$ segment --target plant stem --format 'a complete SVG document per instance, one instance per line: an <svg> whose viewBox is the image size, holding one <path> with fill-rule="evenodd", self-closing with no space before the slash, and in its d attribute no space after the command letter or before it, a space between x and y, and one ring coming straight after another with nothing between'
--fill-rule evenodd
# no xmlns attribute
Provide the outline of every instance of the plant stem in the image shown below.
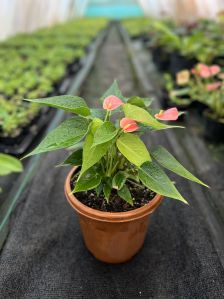
<svg viewBox="0 0 224 299"><path fill-rule="evenodd" d="M146 188L142 185L129 179L127 179L127 181L136 186L139 188L143 189Z"/></svg>
<svg viewBox="0 0 224 299"><path fill-rule="evenodd" d="M112 111L107 110L106 115L104 121L105 123L105 121L109 121L110 120L111 112Z"/></svg>

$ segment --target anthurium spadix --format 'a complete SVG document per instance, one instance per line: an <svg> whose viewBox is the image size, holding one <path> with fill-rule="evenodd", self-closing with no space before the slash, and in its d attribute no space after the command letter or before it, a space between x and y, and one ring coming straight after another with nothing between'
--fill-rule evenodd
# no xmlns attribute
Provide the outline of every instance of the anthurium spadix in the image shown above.
<svg viewBox="0 0 224 299"><path fill-rule="evenodd" d="M90 109L83 98L68 95L43 99L27 100L33 102L64 110L74 114L71 118L66 119L62 124L48 134L43 140L28 156L56 150L64 148L72 148L73 151L61 165L70 165L79 166L80 169L73 192L81 192L89 190L95 190L97 194L102 194L108 203L111 199L111 192L116 192L119 197L130 205L132 205L134 200L130 191L130 184L149 189L161 195L176 199L186 203L186 199L181 195L173 181L170 180L164 169L171 171L184 178L205 186L208 186L193 175L170 153L161 146L153 150L148 149L140 137L144 125L144 131L160 130L180 127L167 124L163 121L174 121L178 119L179 111L175 107L152 115L149 108L151 100L138 97L125 98L119 89L116 80L100 99L101 108L94 109ZM114 116L117 116L117 120L114 120ZM115 113L112 118L111 113Z"/></svg>

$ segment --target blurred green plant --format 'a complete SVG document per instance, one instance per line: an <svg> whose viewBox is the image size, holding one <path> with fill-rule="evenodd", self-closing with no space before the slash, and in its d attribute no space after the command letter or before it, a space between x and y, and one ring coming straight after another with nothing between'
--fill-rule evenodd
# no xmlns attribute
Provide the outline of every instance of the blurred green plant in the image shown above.
<svg viewBox="0 0 224 299"><path fill-rule="evenodd" d="M0 176L4 176L8 175L12 173L16 173L21 172L23 171L23 167L21 161L16 158L7 154L0 153ZM0 192L2 192L1 186L0 188Z"/></svg>
<svg viewBox="0 0 224 299"><path fill-rule="evenodd" d="M188 105L193 101L197 101L204 104L209 107L210 111L210 116L217 121L224 122L224 74L222 71L220 66L216 65L209 66L201 63L195 66L191 71L187 70L183 70L177 73L175 81L169 74L165 74L166 88L169 93L169 97L172 102L176 104Z"/></svg>
<svg viewBox="0 0 224 299"><path fill-rule="evenodd" d="M0 137L15 137L21 132L22 128L30 122L39 112L41 106L25 104L22 99L27 97L30 98L45 97L51 94L55 90L55 86L66 76L67 72L68 66L81 59L85 56L87 47L93 40L100 30L101 30L108 24L106 19L81 19L62 24L56 26L39 30L31 34L19 34L5 41L0 43L0 69L5 71L0 72Z"/></svg>

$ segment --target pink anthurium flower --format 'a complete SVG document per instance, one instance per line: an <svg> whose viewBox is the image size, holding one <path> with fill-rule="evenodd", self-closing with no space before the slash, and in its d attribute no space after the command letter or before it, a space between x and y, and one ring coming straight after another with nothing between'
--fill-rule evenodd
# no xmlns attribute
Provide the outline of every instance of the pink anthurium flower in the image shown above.
<svg viewBox="0 0 224 299"><path fill-rule="evenodd" d="M220 72L221 70L221 68L217 65L208 66L204 64L199 63L196 67L197 68L192 69L192 73L198 75L202 78L208 78L212 76L214 76Z"/></svg>
<svg viewBox="0 0 224 299"><path fill-rule="evenodd" d="M162 110L157 114L155 114L155 118L159 120L172 121L174 121L178 119L179 113L176 107L172 108L171 108L164 111Z"/></svg>
<svg viewBox="0 0 224 299"><path fill-rule="evenodd" d="M213 82L215 83L207 84L206 87L207 92L208 91L212 91L217 89L222 86L222 83L220 82Z"/></svg>
<svg viewBox="0 0 224 299"><path fill-rule="evenodd" d="M111 111L116 109L124 103L117 97L113 95L111 95L104 99L103 106L103 108L106 110Z"/></svg>
<svg viewBox="0 0 224 299"><path fill-rule="evenodd" d="M136 122L133 120L129 118L122 118L120 122L120 127L124 130L122 131L126 133L130 132L133 132L139 129L139 128Z"/></svg>
<svg viewBox="0 0 224 299"><path fill-rule="evenodd" d="M210 68L211 73L212 75L216 75L216 74L220 73L221 69L220 66L216 65L212 65Z"/></svg>

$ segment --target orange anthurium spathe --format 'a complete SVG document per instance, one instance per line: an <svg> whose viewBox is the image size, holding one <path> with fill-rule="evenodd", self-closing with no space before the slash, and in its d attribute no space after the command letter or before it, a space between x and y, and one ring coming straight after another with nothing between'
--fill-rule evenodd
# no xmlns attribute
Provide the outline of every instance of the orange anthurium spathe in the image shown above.
<svg viewBox="0 0 224 299"><path fill-rule="evenodd" d="M122 118L120 122L120 127L124 130L122 131L126 133L130 132L133 132L139 129L139 128L136 122L133 120L129 118Z"/></svg>
<svg viewBox="0 0 224 299"><path fill-rule="evenodd" d="M111 111L116 109L122 105L123 105L123 102L117 97L113 95L111 95L104 99L103 106L103 108L106 110Z"/></svg>
<svg viewBox="0 0 224 299"><path fill-rule="evenodd" d="M178 119L179 113L177 108L175 107L173 108L171 108L164 111L162 110L157 114L155 114L155 118L159 120L170 121L174 121Z"/></svg>

